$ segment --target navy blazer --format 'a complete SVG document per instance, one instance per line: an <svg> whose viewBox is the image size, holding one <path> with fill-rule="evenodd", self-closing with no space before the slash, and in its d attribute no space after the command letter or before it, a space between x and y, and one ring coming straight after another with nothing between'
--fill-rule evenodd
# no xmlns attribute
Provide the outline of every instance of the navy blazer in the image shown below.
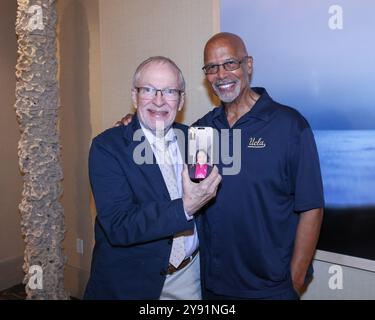
<svg viewBox="0 0 375 320"><path fill-rule="evenodd" d="M164 282L174 234L194 228L194 220L187 221L184 211L182 199L171 200L160 170L153 155L153 164L136 164L133 158L133 151L143 141L134 141L133 135L140 127L139 120L134 116L132 123L127 126L121 126L109 129L94 138L91 146L89 158L89 169L90 181L96 205L97 213L95 224L95 246L93 252L90 278L84 295L84 299L159 299ZM186 137L188 127L175 123L173 127L182 130ZM151 149L146 139L143 143ZM186 149L186 144L181 147Z"/></svg>

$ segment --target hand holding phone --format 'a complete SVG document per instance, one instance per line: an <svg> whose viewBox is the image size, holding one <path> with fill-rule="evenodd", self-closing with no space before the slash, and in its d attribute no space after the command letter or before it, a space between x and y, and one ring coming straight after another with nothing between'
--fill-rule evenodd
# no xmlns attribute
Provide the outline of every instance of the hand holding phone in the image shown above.
<svg viewBox="0 0 375 320"><path fill-rule="evenodd" d="M212 199L215 197L222 178L218 171L217 167L213 167L212 171L205 180L199 183L193 183L188 174L188 170L185 164L182 174L183 194L183 204L185 212L190 216L194 214Z"/></svg>

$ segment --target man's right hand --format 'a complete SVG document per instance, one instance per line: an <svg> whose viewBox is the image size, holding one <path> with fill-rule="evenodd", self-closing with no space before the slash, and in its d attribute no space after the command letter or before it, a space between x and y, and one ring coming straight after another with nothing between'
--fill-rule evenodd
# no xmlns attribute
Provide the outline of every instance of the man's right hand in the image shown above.
<svg viewBox="0 0 375 320"><path fill-rule="evenodd" d="M185 165L182 173L183 195L183 203L185 212L190 216L194 214L207 203L216 196L217 190L221 180L221 176L218 172L217 166L215 166L209 176L199 183L195 183L191 181L188 172L187 166Z"/></svg>
<svg viewBox="0 0 375 320"><path fill-rule="evenodd" d="M132 114L127 114L127 115L123 117L120 121L118 121L113 125L116 126L124 125L126 126L131 123L132 120L134 115Z"/></svg>

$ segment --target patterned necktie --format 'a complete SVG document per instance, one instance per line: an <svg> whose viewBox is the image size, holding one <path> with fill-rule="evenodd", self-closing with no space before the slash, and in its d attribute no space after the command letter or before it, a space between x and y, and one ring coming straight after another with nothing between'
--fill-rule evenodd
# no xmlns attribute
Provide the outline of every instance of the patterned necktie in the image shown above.
<svg viewBox="0 0 375 320"><path fill-rule="evenodd" d="M178 188L176 175L174 165L169 153L168 148L171 141L164 139L156 139L154 145L158 153L160 162L159 165L162 175L167 187L171 200L179 199L181 195ZM169 261L176 269L185 258L185 254L184 235L174 235L171 253Z"/></svg>

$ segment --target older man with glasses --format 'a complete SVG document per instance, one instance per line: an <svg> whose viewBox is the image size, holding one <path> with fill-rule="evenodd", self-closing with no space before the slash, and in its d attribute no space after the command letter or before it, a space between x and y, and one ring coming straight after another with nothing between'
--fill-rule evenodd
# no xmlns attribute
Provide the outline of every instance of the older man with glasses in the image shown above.
<svg viewBox="0 0 375 320"><path fill-rule="evenodd" d="M216 167L204 182L196 185L190 181L187 169L184 165L186 126L174 122L177 114L183 107L185 84L182 73L175 63L166 57L151 57L140 64L133 77L132 99L137 112L131 125L112 128L102 133L94 139L90 150L89 165L90 180L97 210L95 226L95 244L92 260L91 274L85 293L85 299L201 299L200 268L195 213L210 200L215 197L221 178Z"/></svg>

